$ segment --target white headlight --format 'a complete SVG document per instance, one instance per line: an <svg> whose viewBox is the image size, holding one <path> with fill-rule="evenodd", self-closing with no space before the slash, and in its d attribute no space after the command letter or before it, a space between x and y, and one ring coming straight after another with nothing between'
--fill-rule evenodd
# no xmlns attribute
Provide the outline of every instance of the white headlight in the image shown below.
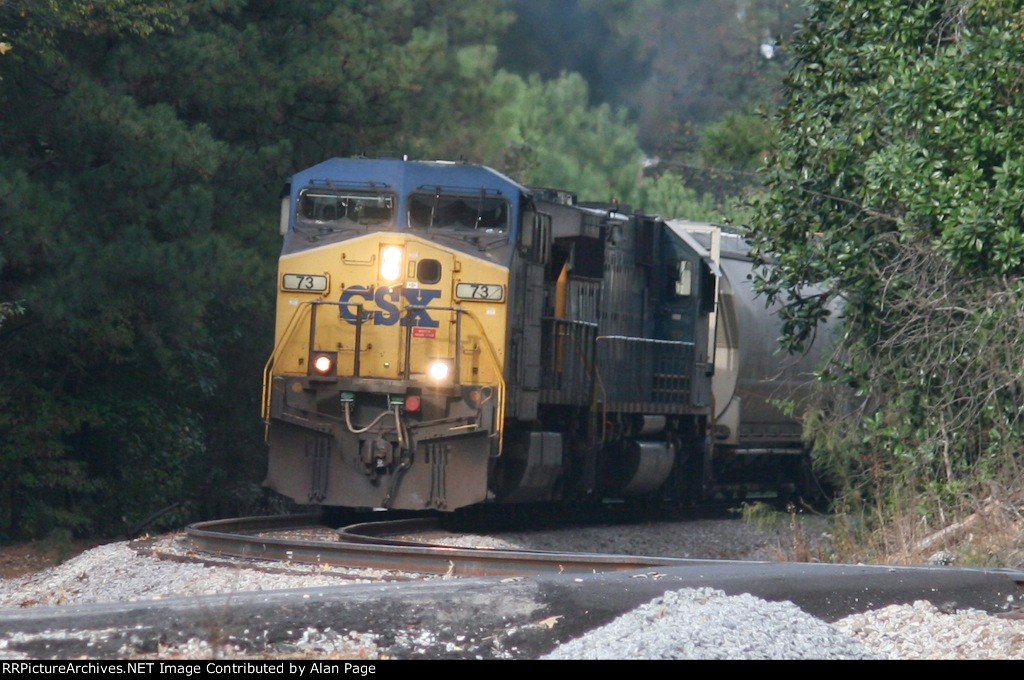
<svg viewBox="0 0 1024 680"><path fill-rule="evenodd" d="M443 381L449 378L451 368L448 362L442 361L434 361L428 368L428 373L431 378L438 381Z"/></svg>
<svg viewBox="0 0 1024 680"><path fill-rule="evenodd" d="M329 356L321 355L314 358L313 367L316 372L323 375L330 373L333 367L333 361Z"/></svg>
<svg viewBox="0 0 1024 680"><path fill-rule="evenodd" d="M380 277L390 282L395 282L401 279L403 267L403 247L391 245L385 246L381 249Z"/></svg>

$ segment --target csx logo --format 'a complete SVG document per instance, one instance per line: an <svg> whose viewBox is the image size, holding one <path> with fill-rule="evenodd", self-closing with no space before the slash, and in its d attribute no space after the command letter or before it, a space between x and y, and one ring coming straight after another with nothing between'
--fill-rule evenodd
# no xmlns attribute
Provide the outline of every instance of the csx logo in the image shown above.
<svg viewBox="0 0 1024 680"><path fill-rule="evenodd" d="M345 289L340 299L341 317L351 324L356 324L358 320L356 306L362 302L373 302L378 309L372 312L372 322L377 325L391 326L397 323L402 315L397 304L403 296L411 306L427 306L442 295L440 290L415 289L381 287L376 289L362 286L353 286ZM402 321L403 326L438 328L440 323L433 319L426 310L412 308ZM371 312L364 311L364 320L369 320Z"/></svg>

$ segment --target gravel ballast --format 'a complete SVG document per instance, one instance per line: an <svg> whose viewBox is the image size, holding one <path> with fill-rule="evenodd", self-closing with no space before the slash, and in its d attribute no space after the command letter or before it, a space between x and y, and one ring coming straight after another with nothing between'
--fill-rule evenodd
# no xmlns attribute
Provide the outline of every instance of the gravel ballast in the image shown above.
<svg viewBox="0 0 1024 680"><path fill-rule="evenodd" d="M1024 659L1024 619L1003 618L976 611L943 612L927 602L885 607L827 624L788 602L769 602L750 595L731 595L707 588L670 591L608 623L553 649L546 659ZM376 582L385 574L302 566L287 574L252 562L237 566L172 561L137 552L124 542L97 547L59 566L28 576L0 581L0 608L15 609L109 602L141 602L183 596ZM295 638L272 653L292 658L403 658L395 649L419 650L446 638L456 647L461 642L448 631L419 631L399 646L379 647L376 631L314 628L296 631ZM195 638L183 644L149 651L158 658L240 658L245 651ZM715 555L707 555L691 545L686 548L687 556L737 557L737 552L764 552L763 542L719 551L741 532L735 522L721 525L730 540L710 539ZM183 554L180 537L167 537L153 544L150 551ZM587 543L602 542L602 549L615 548L616 541L607 534L585 535ZM8 645L11 640L0 640L0 659L26 658ZM697 535L716 535L716 530L702 525ZM125 656L144 658L138 650L124 649ZM633 528L626 530L633 542L640 533ZM511 651L496 658L521 658ZM664 546L666 539L664 528L659 533ZM539 623L557 627L557 621Z"/></svg>
<svg viewBox="0 0 1024 680"><path fill-rule="evenodd" d="M750 595L728 596L722 591L703 588L669 592L582 637L565 644L543 658L600 660L619 659L673 660L746 659L825 659L848 660L877 658L855 639L836 628L809 616L790 602L767 602Z"/></svg>

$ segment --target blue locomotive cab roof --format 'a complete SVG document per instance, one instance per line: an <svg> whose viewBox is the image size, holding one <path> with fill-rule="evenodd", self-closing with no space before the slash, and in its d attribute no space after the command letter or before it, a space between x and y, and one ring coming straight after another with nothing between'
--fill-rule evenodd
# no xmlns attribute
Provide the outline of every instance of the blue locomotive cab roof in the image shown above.
<svg viewBox="0 0 1024 680"><path fill-rule="evenodd" d="M460 233L491 234L515 240L521 198L528 190L504 175L486 166L440 161L409 161L394 159L335 158L315 165L294 175L291 184L291 209L289 229L306 226L331 229L336 226L345 228L362 227L380 230L416 230L445 229Z"/></svg>

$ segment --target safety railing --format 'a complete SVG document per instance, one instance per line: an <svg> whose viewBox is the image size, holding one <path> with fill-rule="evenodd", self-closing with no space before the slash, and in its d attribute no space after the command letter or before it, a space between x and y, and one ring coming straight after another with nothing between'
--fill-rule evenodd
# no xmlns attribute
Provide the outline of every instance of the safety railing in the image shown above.
<svg viewBox="0 0 1024 680"><path fill-rule="evenodd" d="M370 315L362 309L364 305L322 300L315 300L301 303L291 318L265 366L263 374L262 413L265 422L270 419L271 380L274 369L285 347L293 341L308 313L308 335L306 339L309 355L317 351L318 308L322 305L338 307L356 307L355 320L348 320L354 324L355 336L354 351L351 377L361 377L361 362L363 327ZM456 314L453 364L454 384L461 383L463 322L464 317L472 320L478 331L495 379L498 392L496 422L499 453L502 449L504 417L506 398L506 386L503 374L504 367L484 327L473 312L461 307L422 306L410 305L402 309L405 319L422 312L445 311ZM407 381L411 379L411 351L413 324L409 322L404 328L404 338L402 378Z"/></svg>
<svg viewBox="0 0 1024 680"><path fill-rule="evenodd" d="M598 327L596 323L547 317L542 320L542 339L541 354L542 384L541 401L547 403L560 403L571 404L588 403L591 397L591 376L594 364L594 344Z"/></svg>
<svg viewBox="0 0 1024 680"><path fill-rule="evenodd" d="M461 381L462 341L462 318L464 314L468 315L469 311L461 307L433 306L409 305L403 309L405 320L403 379L409 380L411 373L411 361L412 335L414 326L411 322L413 316L420 313L434 311L450 312L456 315L453 365L454 373L454 383L458 385Z"/></svg>
<svg viewBox="0 0 1024 680"><path fill-rule="evenodd" d="M462 356L463 318L468 318L474 323L480 335L483 347L487 350L487 356L492 368L492 374L497 381L498 393L495 428L498 439L498 455L503 451L504 418L506 403L506 383L503 376L504 366L483 325L475 313L463 307L407 305L403 310L403 315L407 320L422 312L449 312L455 314L455 335L453 364L454 382L458 385L461 381ZM411 345L414 325L410 322L405 325L403 377L408 381L411 376Z"/></svg>
<svg viewBox="0 0 1024 680"><path fill-rule="evenodd" d="M596 338L596 364L602 383L605 408L627 411L643 411L659 405L685 407L691 405L693 400L692 387L695 351L694 343L621 336L601 336Z"/></svg>

